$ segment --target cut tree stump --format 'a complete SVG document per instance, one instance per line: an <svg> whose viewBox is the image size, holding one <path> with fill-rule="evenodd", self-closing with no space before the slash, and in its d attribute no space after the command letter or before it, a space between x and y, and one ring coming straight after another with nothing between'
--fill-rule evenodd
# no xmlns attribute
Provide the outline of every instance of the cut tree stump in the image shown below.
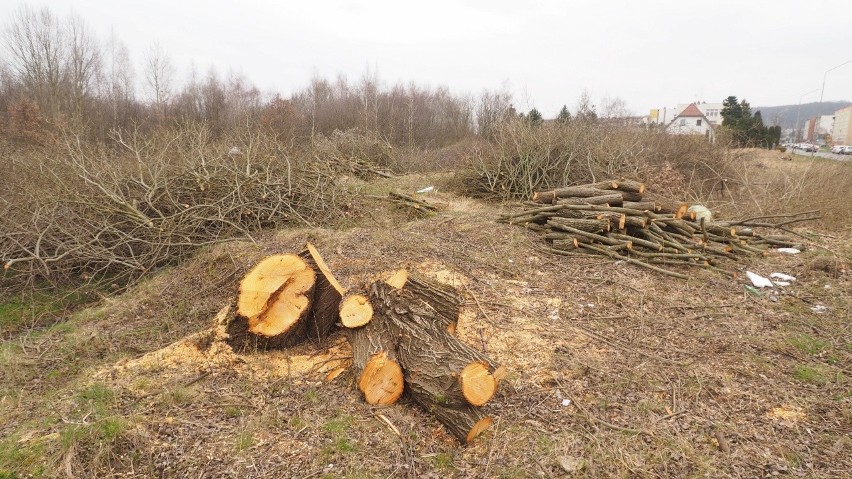
<svg viewBox="0 0 852 479"><path fill-rule="evenodd" d="M346 290L337 280L314 245L308 242L304 251L298 255L314 270L316 277L316 285L314 291L313 304L307 325L307 335L312 339L320 340L326 337L340 318L339 311L340 302Z"/></svg>
<svg viewBox="0 0 852 479"><path fill-rule="evenodd" d="M369 297L376 315L381 315L395 339L397 358L405 373L407 379L413 377L427 390L440 392L438 402L449 406L484 405L496 392L498 380L504 375L503 369L497 367L493 361L484 354L461 342L445 330L434 327L438 320L434 308L424 307L414 294L404 289L397 289L384 282L376 282L371 286Z"/></svg>
<svg viewBox="0 0 852 479"><path fill-rule="evenodd" d="M227 323L226 330L229 336L226 342L236 350L257 349L276 349L291 346L306 339L307 335L307 319L311 311L314 288L316 283L316 274L311 266L297 255L287 254L267 257L246 274L241 281L235 314Z"/></svg>

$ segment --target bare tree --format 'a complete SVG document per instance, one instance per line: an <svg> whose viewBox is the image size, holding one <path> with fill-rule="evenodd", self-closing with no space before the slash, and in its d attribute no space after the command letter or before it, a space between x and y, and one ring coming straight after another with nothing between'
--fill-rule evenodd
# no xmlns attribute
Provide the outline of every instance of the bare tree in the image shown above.
<svg viewBox="0 0 852 479"><path fill-rule="evenodd" d="M113 128L120 125L124 127L129 119L130 110L135 101L135 92L134 83L135 73L132 65L127 47L111 32L107 42L106 80L105 78L106 95L112 111L112 118Z"/></svg>
<svg viewBox="0 0 852 479"><path fill-rule="evenodd" d="M10 69L28 95L37 102L42 112L54 117L58 115L62 98L63 64L66 57L66 44L60 23L54 15L46 8L35 10L27 6L22 6L13 14L4 36L4 48Z"/></svg>
<svg viewBox="0 0 852 479"><path fill-rule="evenodd" d="M146 89L153 103L161 113L165 105L170 99L172 86L175 70L171 60L158 42L154 42L149 46L144 65L144 72Z"/></svg>
<svg viewBox="0 0 852 479"><path fill-rule="evenodd" d="M601 101L601 112L600 116L603 118L623 118L631 115L628 109L626 103L621 97L604 97Z"/></svg>
<svg viewBox="0 0 852 479"><path fill-rule="evenodd" d="M81 17L71 13L65 23L65 31L66 43L68 50L66 62L67 79L70 83L72 99L72 107L75 115L83 115L84 102L94 94L97 80L102 64L100 47L96 39Z"/></svg>

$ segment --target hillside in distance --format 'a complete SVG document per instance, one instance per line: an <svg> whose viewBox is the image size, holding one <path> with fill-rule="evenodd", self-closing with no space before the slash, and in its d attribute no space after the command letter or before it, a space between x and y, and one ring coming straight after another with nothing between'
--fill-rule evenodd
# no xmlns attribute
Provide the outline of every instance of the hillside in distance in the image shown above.
<svg viewBox="0 0 852 479"><path fill-rule="evenodd" d="M765 125L779 125L784 129L794 128L797 118L800 124L809 118L819 115L825 115L832 114L836 111L845 107L852 105L852 102L846 101L826 101L821 103L817 102L807 103L799 105L785 105L766 107L752 107L753 112L760 111Z"/></svg>

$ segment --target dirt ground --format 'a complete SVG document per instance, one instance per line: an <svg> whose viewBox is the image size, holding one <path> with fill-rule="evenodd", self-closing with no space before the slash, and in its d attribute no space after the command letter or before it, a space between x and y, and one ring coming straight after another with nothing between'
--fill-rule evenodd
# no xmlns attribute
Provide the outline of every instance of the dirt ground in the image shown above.
<svg viewBox="0 0 852 479"><path fill-rule="evenodd" d="M739 273L737 279L698 269L687 282L606 259L558 257L541 251L541 239L521 228L493 222L500 208L439 190L426 198L448 204L444 212L424 219L411 217L382 200L364 198L349 226L338 229L293 229L267 235L256 244L236 242L207 249L188 262L161 273L127 293L43 329L3 341L1 350L0 435L0 477L285 477L290 478L453 477L511 478L520 477L777 477L842 478L852 472L852 332L850 326L852 239L849 231L812 236L814 246L799 255L772 254L723 267ZM329 380L349 360L349 347L339 332L321 344L305 344L290 350L238 355L219 342L205 349L217 314L235 292L238 278L257 260L271 253L299 251L306 241L314 242L338 277L354 287L395 269L409 267L457 287L466 298L458 331L461 339L497 359L510 373L486 408L495 424L469 446L462 446L431 416L405 400L389 408L374 408L360 401L350 369ZM356 186L364 193L379 196L391 190L407 191L446 180L440 176L408 176ZM745 269L767 276L776 271L797 277L789 287L755 293L746 289Z"/></svg>

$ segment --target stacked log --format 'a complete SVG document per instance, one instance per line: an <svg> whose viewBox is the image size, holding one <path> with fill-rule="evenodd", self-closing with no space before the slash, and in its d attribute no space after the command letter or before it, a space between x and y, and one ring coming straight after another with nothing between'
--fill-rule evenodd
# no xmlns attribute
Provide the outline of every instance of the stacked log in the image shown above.
<svg viewBox="0 0 852 479"><path fill-rule="evenodd" d="M302 253L277 255L266 258L247 273L241 281L235 312L225 322L228 342L236 352L249 352L259 349L281 349L309 340L325 338L339 322L352 348L356 387L370 405L388 406L397 402L407 390L413 402L432 414L463 443L469 442L490 426L493 420L479 409L493 397L505 371L489 357L454 337L463 298L455 288L431 280L413 271L402 270L383 281L377 281L360 291L347 291L335 278L316 248L309 244Z"/></svg>
<svg viewBox="0 0 852 479"><path fill-rule="evenodd" d="M689 203L646 195L644 183L627 180L611 180L584 185L572 186L534 193L521 211L503 216L498 221L519 225L539 233L549 244L546 251L567 256L602 255L683 279L688 279L687 275L666 269L667 266L688 266L712 269L734 275L718 267L721 259L735 259L740 256L765 255L770 247L792 247L803 249L802 245L784 237L759 235L747 226L766 223L744 222L711 222L703 218L698 221L694 213L688 211ZM801 215L780 215L798 221L817 219L812 211Z"/></svg>

